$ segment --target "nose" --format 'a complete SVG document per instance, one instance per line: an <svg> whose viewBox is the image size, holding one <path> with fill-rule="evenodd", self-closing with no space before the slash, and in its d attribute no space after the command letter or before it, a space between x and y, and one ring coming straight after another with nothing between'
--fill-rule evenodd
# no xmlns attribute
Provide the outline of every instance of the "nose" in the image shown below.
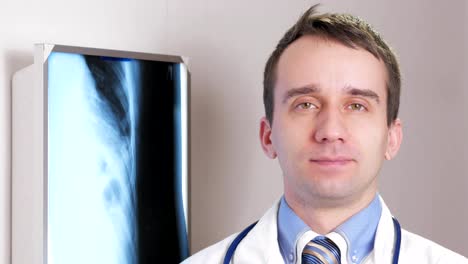
<svg viewBox="0 0 468 264"><path fill-rule="evenodd" d="M348 133L343 115L339 110L331 109L323 109L316 117L315 121L315 125L314 138L316 142L321 143L330 143L340 141L343 143L348 139Z"/></svg>

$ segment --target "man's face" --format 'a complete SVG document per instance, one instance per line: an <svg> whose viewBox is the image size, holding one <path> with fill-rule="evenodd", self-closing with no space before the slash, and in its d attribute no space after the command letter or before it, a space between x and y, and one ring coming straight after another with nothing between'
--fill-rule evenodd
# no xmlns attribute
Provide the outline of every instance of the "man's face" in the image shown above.
<svg viewBox="0 0 468 264"><path fill-rule="evenodd" d="M284 176L285 196L304 202L313 201L330 202L361 198L374 195L377 187L376 179L384 158L390 159L397 153L401 140L401 126L398 119L387 127L386 110L386 82L387 78L385 64L363 49L353 49L334 41L312 36L304 36L292 43L281 56L277 66L274 96L274 116L272 128L266 118L262 119L260 133L263 149L272 158L278 157Z"/></svg>

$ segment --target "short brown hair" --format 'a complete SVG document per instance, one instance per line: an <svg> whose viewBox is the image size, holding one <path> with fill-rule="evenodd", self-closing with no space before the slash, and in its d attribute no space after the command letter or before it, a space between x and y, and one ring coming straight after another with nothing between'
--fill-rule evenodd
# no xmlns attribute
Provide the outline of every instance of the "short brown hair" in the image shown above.
<svg viewBox="0 0 468 264"><path fill-rule="evenodd" d="M286 33L279 42L266 63L264 74L264 86L263 97L266 117L272 126L273 121L274 101L274 88L276 81L276 70L279 59L286 48L294 41L305 35L310 35L317 36L336 41L350 48L361 48L366 50L372 54L378 59L383 61L386 67L388 79L386 84L387 88L387 121L388 127L397 118L400 98L401 78L398 62L394 53L379 34L368 23L357 17L347 14L316 14L316 9L318 5L314 5L304 13L296 23Z"/></svg>

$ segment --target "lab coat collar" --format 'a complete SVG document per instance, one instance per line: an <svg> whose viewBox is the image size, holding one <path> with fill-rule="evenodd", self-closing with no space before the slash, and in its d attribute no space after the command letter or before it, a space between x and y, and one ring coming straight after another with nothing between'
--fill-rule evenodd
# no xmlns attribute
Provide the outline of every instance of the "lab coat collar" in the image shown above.
<svg viewBox="0 0 468 264"><path fill-rule="evenodd" d="M236 254L233 257L234 263L257 263L280 264L284 264L283 258L282 258L277 240L277 214L279 207L279 200L273 207L269 209L256 225L238 246Z"/></svg>
<svg viewBox="0 0 468 264"><path fill-rule="evenodd" d="M391 263L392 258L394 249L395 241L395 233L392 215L389 209L383 200L381 196L379 196L382 206L382 214L377 228L375 240L374 245L374 250L371 256L373 259L373 263L383 263L381 264Z"/></svg>
<svg viewBox="0 0 468 264"><path fill-rule="evenodd" d="M234 263L256 263L283 264L284 262L279 248L277 234L277 215L279 207L279 199L264 215L250 232L239 245L233 258ZM373 259L372 263L386 264L391 263L394 247L395 234L392 216L389 209L380 196L379 196L382 206L382 214L377 228L373 251L369 257Z"/></svg>

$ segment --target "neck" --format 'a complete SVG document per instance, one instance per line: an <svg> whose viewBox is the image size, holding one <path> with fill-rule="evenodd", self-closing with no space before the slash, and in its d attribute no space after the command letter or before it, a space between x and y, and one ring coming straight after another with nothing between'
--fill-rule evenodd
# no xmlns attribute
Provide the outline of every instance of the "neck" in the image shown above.
<svg viewBox="0 0 468 264"><path fill-rule="evenodd" d="M328 234L351 217L368 206L372 201L376 194L376 189L367 193L357 196L359 197L346 198L331 201L328 199L323 199L317 198L310 201L305 201L302 199L296 199L293 195L289 195L285 191L285 198L288 204L297 215L315 232L322 235Z"/></svg>

